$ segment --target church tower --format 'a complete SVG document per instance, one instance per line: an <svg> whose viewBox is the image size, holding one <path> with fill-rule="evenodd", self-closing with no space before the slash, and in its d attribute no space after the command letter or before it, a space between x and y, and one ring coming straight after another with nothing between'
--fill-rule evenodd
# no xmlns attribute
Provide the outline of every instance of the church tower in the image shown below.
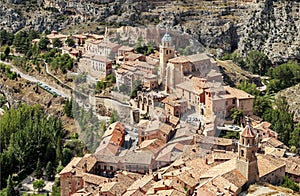
<svg viewBox="0 0 300 196"><path fill-rule="evenodd" d="M175 51L174 46L172 43L172 39L169 33L167 32L166 32L162 39L162 42L160 46L160 53L159 51L160 61L159 73L159 78L158 82L164 86L162 87L165 87L166 79L166 75L167 63L169 59L174 58L174 53Z"/></svg>
<svg viewBox="0 0 300 196"><path fill-rule="evenodd" d="M249 185L254 183L258 181L259 179L257 160L256 154L258 146L256 135L253 131L252 127L251 127L249 118L246 119L247 123L244 129L241 133L240 135L240 139L238 143L238 157L236 161L236 167L243 175L248 181L247 184Z"/></svg>

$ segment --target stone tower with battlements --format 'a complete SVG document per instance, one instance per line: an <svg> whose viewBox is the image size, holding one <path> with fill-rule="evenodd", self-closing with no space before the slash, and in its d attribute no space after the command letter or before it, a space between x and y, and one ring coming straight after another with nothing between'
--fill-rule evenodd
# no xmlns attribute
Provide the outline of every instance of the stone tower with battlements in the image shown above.
<svg viewBox="0 0 300 196"><path fill-rule="evenodd" d="M259 180L258 167L256 154L258 146L257 138L255 133L253 131L252 127L251 127L249 118L247 118L247 124L244 129L241 133L240 135L240 139L238 143L238 157L236 161L236 169L238 169L244 176L248 181L247 184L249 185L254 183L258 181Z"/></svg>
<svg viewBox="0 0 300 196"><path fill-rule="evenodd" d="M164 88L167 80L166 75L167 63L169 59L174 58L175 49L173 44L172 43L172 39L169 33L167 32L166 32L162 39L162 42L160 46L160 50L159 54L160 58L159 75L159 84L161 84Z"/></svg>

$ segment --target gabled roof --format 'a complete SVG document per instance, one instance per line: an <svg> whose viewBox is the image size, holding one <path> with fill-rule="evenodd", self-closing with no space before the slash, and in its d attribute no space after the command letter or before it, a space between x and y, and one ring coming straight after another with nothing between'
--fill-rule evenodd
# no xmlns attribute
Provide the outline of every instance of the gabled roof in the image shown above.
<svg viewBox="0 0 300 196"><path fill-rule="evenodd" d="M202 176L201 174L201 178L209 178L214 177L220 175L222 175L231 171L235 169L236 166L235 161L236 163L236 159L232 159L230 160L215 166L206 171Z"/></svg>
<svg viewBox="0 0 300 196"><path fill-rule="evenodd" d="M142 189L143 190L146 192L151 186L154 182L153 177L152 175L146 175L141 178L135 181L131 186L127 188L127 191Z"/></svg>
<svg viewBox="0 0 300 196"><path fill-rule="evenodd" d="M59 173L60 175L65 173L72 172L73 169L76 168L77 164L79 163L82 158L83 157L75 157L70 161L72 162L69 162L67 166Z"/></svg>
<svg viewBox="0 0 300 196"><path fill-rule="evenodd" d="M140 152L129 152L123 157L122 162L131 164L130 163L146 165L150 165L153 160L153 153L149 151L142 151Z"/></svg>
<svg viewBox="0 0 300 196"><path fill-rule="evenodd" d="M225 90L231 95L232 95L238 99L253 99L256 98L252 95L251 95L248 93L242 90L238 89L228 86L224 86Z"/></svg>
<svg viewBox="0 0 300 196"><path fill-rule="evenodd" d="M96 185L101 185L99 184L106 182L104 181L108 181L108 178L107 178L100 176L88 173L84 173L83 175L83 179L85 183L88 183Z"/></svg>
<svg viewBox="0 0 300 196"><path fill-rule="evenodd" d="M294 157L282 158L282 159L286 164L286 173L295 175L299 177L300 175L300 157L298 156L299 157Z"/></svg>
<svg viewBox="0 0 300 196"><path fill-rule="evenodd" d="M194 63L205 60L209 60L211 58L205 53L198 53L200 54L195 54L187 56L186 57L193 63Z"/></svg>
<svg viewBox="0 0 300 196"><path fill-rule="evenodd" d="M176 57L168 60L168 62L173 63L179 64L186 63L190 62L190 61L187 57L183 56L179 56L181 57Z"/></svg>
<svg viewBox="0 0 300 196"><path fill-rule="evenodd" d="M173 143L175 144L170 144L164 147L159 153L156 158L156 161L170 162L173 161L179 157L182 153L184 149L184 146L182 144L178 143Z"/></svg>
<svg viewBox="0 0 300 196"><path fill-rule="evenodd" d="M178 178L178 179L184 183L192 187L195 187L198 183L197 179L194 178L191 172L190 174L187 170L186 172L184 172L176 177Z"/></svg>
<svg viewBox="0 0 300 196"><path fill-rule="evenodd" d="M258 157L257 155L257 160L259 175L260 178L280 168L285 166L285 162L283 160L279 159L276 157L272 155L259 155Z"/></svg>
<svg viewBox="0 0 300 196"><path fill-rule="evenodd" d="M269 138L263 138L261 142L262 143L267 143L273 147L277 148L283 145L284 144L280 141L272 137L267 137Z"/></svg>

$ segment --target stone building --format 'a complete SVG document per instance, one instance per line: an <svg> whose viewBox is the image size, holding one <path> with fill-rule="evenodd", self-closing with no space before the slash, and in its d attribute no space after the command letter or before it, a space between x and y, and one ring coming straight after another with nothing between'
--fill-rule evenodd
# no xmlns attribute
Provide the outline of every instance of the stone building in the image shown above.
<svg viewBox="0 0 300 196"><path fill-rule="evenodd" d="M182 114L186 113L188 108L188 104L187 100L183 98L179 98L175 96L168 96L168 97L162 100L162 104L163 102L165 106L165 110L169 115L178 117L179 118L180 118Z"/></svg>
<svg viewBox="0 0 300 196"><path fill-rule="evenodd" d="M59 39L63 44L64 46L65 44L65 42L69 36L67 35L61 34L56 31L52 31L51 34L49 34L46 36L49 40L51 44L52 44L55 39Z"/></svg>
<svg viewBox="0 0 300 196"><path fill-rule="evenodd" d="M85 54L80 60L79 64L78 65L79 71L82 73L88 73L91 77L95 78L96 81L99 80L103 79L108 75L112 73L112 60L109 59L109 58L102 56L89 54Z"/></svg>
<svg viewBox="0 0 300 196"><path fill-rule="evenodd" d="M85 41L84 52L89 54L103 56L107 57L111 57L111 58L115 57L118 51L118 50L121 46L115 43L105 40L100 40L88 39Z"/></svg>

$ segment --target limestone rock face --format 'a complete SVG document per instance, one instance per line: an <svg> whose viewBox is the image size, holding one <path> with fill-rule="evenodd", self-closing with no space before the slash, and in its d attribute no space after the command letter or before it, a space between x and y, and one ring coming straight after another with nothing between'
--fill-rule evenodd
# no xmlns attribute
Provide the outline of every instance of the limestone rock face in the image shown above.
<svg viewBox="0 0 300 196"><path fill-rule="evenodd" d="M26 22L24 18L22 17L20 13L16 12L15 10L10 8L5 5L1 5L0 8L0 28L1 26L9 30L16 31L20 29L24 26Z"/></svg>
<svg viewBox="0 0 300 196"><path fill-rule="evenodd" d="M238 1L206 0L201 1L187 0L155 0L151 1L127 0L38 0L34 1L16 0L6 0L1 2L0 13L0 29L3 28L15 32L22 29L30 28L41 31L50 30L62 30L68 27L84 24L90 22L95 24L95 26L111 26L115 27L124 26L140 26L155 25L159 27L177 31L183 34L189 34L205 47L217 51L231 52L237 49L245 55L252 50L259 50L267 54L274 63L280 63L292 59L300 59L300 51L299 47L300 43L300 2L297 0L260 0L256 3Z"/></svg>
<svg viewBox="0 0 300 196"><path fill-rule="evenodd" d="M280 63L292 59L300 59L300 10L299 12L300 2L292 1L280 1L266 0L258 3L251 11L247 20L246 20L239 33L240 37L239 48L243 55L251 50L258 50L263 52L275 63Z"/></svg>

